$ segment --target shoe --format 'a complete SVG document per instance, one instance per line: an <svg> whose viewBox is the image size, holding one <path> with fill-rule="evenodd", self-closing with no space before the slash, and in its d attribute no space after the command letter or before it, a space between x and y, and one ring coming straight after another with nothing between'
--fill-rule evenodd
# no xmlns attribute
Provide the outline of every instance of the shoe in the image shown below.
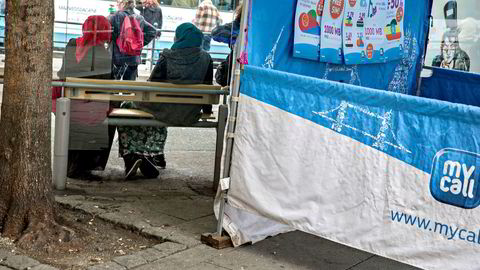
<svg viewBox="0 0 480 270"><path fill-rule="evenodd" d="M134 155L126 155L124 156L125 168L125 177L127 180L131 180L136 174L138 169L141 165L142 163L142 159Z"/></svg>
<svg viewBox="0 0 480 270"><path fill-rule="evenodd" d="M163 154L159 154L161 155L157 155L153 156L153 162L155 165L156 166L161 167L159 168L165 169L166 165L165 155Z"/></svg>
<svg viewBox="0 0 480 270"><path fill-rule="evenodd" d="M213 113L212 106L213 105L203 105L202 108L202 112L205 114L211 114Z"/></svg>
<svg viewBox="0 0 480 270"><path fill-rule="evenodd" d="M143 157L142 160L142 162L140 166L140 170L145 177L150 179L151 178L157 178L159 174L159 172L152 160L151 159L153 158L147 157Z"/></svg>

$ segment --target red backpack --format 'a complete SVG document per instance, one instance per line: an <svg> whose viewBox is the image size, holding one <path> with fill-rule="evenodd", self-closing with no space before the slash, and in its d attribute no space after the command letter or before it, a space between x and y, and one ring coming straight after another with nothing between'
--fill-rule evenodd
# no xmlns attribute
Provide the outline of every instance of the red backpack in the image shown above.
<svg viewBox="0 0 480 270"><path fill-rule="evenodd" d="M134 18L130 16L126 16L123 21L119 36L116 41L119 48L120 52L127 55L136 56L140 56L144 45L144 39L143 32L138 21Z"/></svg>

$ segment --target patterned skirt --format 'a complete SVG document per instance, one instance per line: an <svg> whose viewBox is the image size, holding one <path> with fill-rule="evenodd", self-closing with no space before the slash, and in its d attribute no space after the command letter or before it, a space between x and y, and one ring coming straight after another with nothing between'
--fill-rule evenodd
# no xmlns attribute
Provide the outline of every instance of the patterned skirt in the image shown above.
<svg viewBox="0 0 480 270"><path fill-rule="evenodd" d="M167 127L135 126L118 126L119 142L119 155L122 157L129 154L134 154L142 156L151 157L158 155L164 154L164 148L167 136ZM136 109L137 107L135 103L131 102L123 102L120 107L123 108Z"/></svg>
<svg viewBox="0 0 480 270"><path fill-rule="evenodd" d="M167 128L165 127L136 126L131 127L127 126L122 127L120 125L118 128L119 140L119 153L121 157L128 154L134 154L144 156L152 157L156 155L164 154L164 148L167 136Z"/></svg>

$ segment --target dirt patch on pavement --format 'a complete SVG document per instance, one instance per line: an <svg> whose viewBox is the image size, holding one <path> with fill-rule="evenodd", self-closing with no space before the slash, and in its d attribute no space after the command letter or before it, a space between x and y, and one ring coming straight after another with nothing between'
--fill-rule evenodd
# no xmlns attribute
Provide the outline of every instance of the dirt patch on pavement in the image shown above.
<svg viewBox="0 0 480 270"><path fill-rule="evenodd" d="M146 237L113 224L104 221L90 214L59 207L58 216L61 223L74 231L76 235L68 242L60 242L48 251L27 251L19 249L10 243L0 242L0 248L7 248L11 250L15 250L15 253L25 255L35 259L42 263L51 265L61 269L85 269L89 266L109 261L115 257L130 254L153 246L160 243L160 240Z"/></svg>

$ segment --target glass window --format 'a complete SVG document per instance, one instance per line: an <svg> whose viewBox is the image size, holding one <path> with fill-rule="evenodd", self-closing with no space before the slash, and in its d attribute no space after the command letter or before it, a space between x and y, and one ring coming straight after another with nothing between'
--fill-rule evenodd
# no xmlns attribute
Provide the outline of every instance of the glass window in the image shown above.
<svg viewBox="0 0 480 270"><path fill-rule="evenodd" d="M230 11L234 9L235 7L235 0L212 0L213 4L216 6L219 11Z"/></svg>
<svg viewBox="0 0 480 270"><path fill-rule="evenodd" d="M480 36L480 2L477 0L463 0L459 1L445 0L433 0L432 14L433 20L430 30L429 41L426 54L425 65L450 69L480 73L480 44L479 40Z"/></svg>

